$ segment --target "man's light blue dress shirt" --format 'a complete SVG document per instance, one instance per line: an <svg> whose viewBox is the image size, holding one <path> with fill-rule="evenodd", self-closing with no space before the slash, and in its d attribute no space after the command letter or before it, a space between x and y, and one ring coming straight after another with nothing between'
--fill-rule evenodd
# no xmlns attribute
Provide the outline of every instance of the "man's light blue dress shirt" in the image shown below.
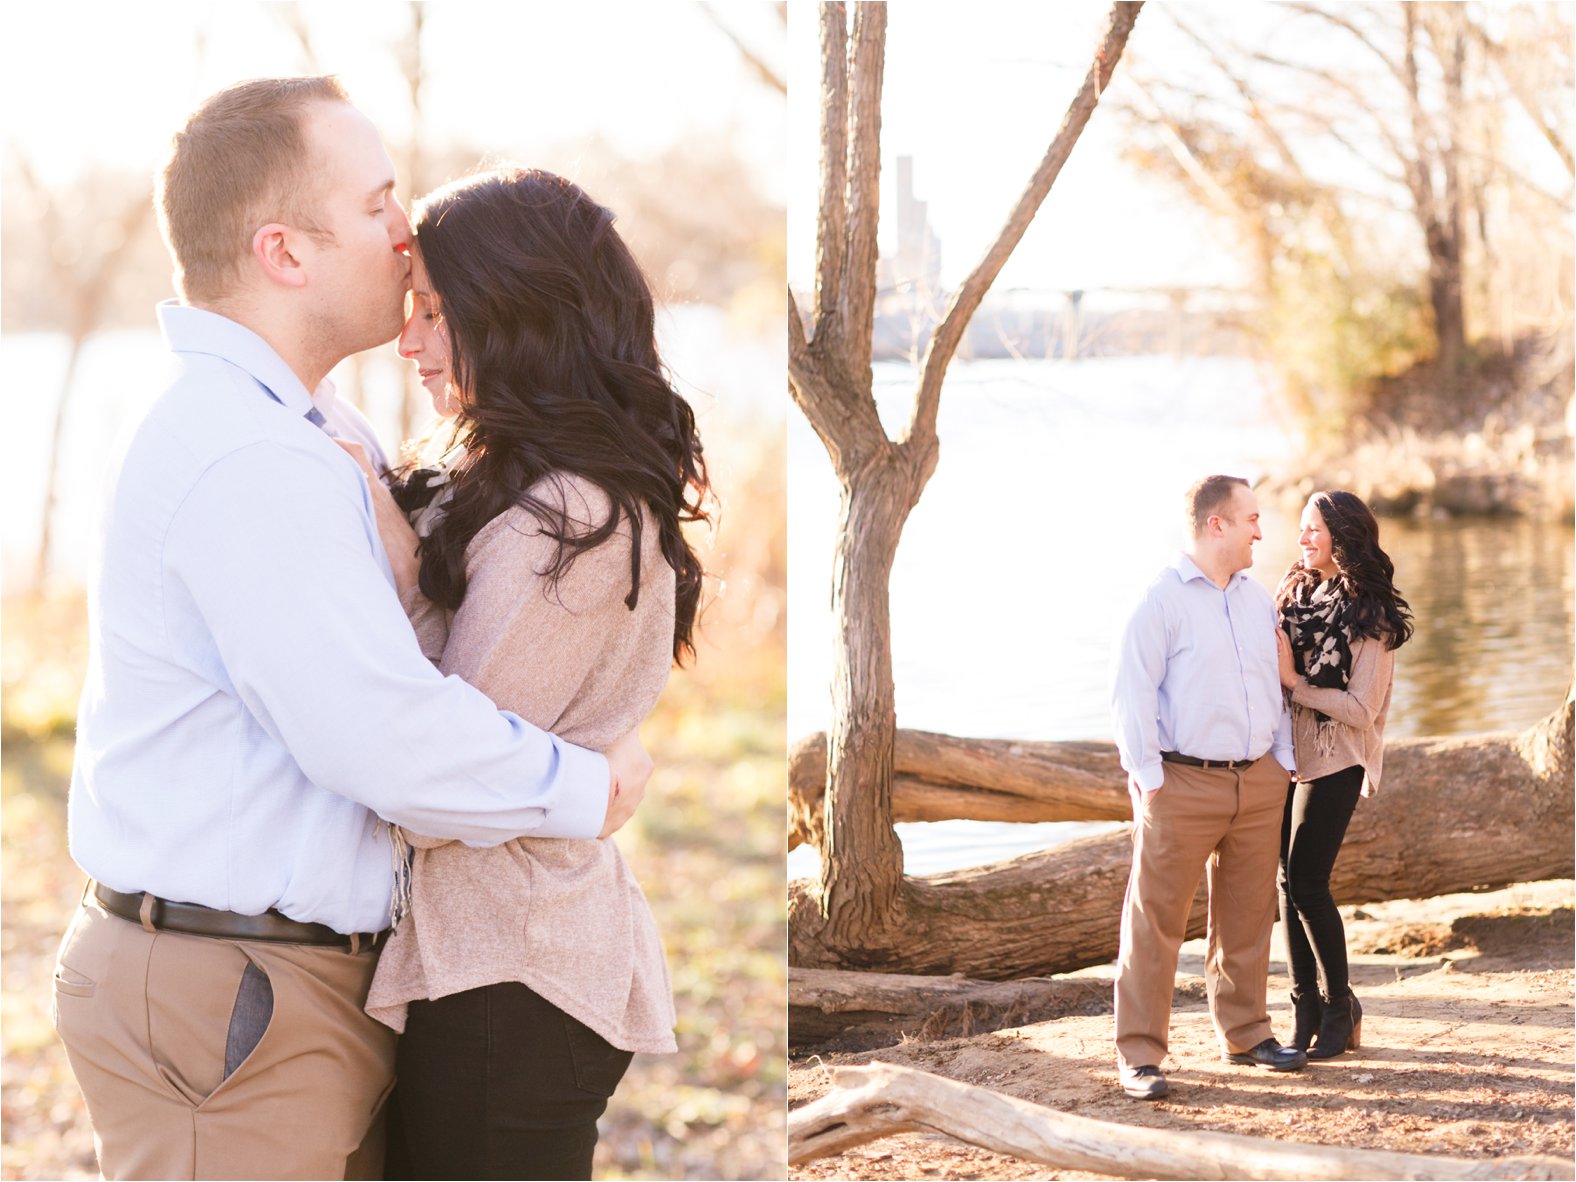
<svg viewBox="0 0 1576 1182"><path fill-rule="evenodd" d="M82 697L69 811L71 852L82 869L110 887L249 914L270 908L347 933L387 927L394 873L391 843L379 816L422 833L489 846L519 835L594 838L604 821L609 780L606 760L534 729L456 677L443 677L421 653L396 594L365 480L355 462L306 417L314 402L293 372L261 338L232 320L195 308L165 303L158 313L175 361L173 377L109 472L89 576L90 663ZM344 426L345 407L330 407L330 424Z"/></svg>
<svg viewBox="0 0 1576 1182"><path fill-rule="evenodd" d="M1163 786L1162 750L1210 760L1256 759L1271 750L1283 767L1293 770L1290 718L1282 697L1275 637L1276 615L1271 596L1243 570L1234 574L1224 590L1211 581L1184 552L1151 583L1127 623L1116 651L1112 700L1116 738L1122 764L1141 789L1150 792Z"/></svg>

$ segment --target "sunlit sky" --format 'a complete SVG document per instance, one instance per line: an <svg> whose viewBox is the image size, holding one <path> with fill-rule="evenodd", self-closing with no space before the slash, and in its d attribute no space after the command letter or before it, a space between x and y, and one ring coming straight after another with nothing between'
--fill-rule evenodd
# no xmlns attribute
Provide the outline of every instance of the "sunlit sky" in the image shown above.
<svg viewBox="0 0 1576 1182"><path fill-rule="evenodd" d="M895 157L913 156L916 196L929 204L930 221L941 239L943 284L959 283L990 244L1050 143L1101 39L1111 6L1103 0L1067 0L1054 4L977 0L963 17L956 5L890 4L883 105L882 242L894 241ZM1012 288L1083 289L1241 284L1244 275L1225 229L1202 214L1173 187L1147 177L1121 159L1124 124L1113 107L1135 99L1128 77L1214 90L1226 85L1178 31L1178 20L1206 30L1212 21L1255 49L1336 69L1354 78L1377 67L1343 34L1276 3L1151 3L1142 10L1111 85L1027 235L997 281L996 293ZM794 6L789 36L789 279L802 290L812 282L818 163L818 30L814 5ZM1510 111L1507 137L1525 148L1518 165L1559 193L1568 182L1553 154ZM1310 168L1337 173L1341 184L1376 192L1385 188L1370 170L1327 155L1308 157ZM1376 105L1394 97L1383 79L1373 90Z"/></svg>
<svg viewBox="0 0 1576 1182"><path fill-rule="evenodd" d="M928 203L930 219L941 240L943 282L959 283L995 236L1051 141L1103 34L1109 9L1106 3L1071 0L1057 4L982 3L971 6L967 20L945 5L890 5L883 108L883 246L893 232L896 156L913 156L916 197ZM997 291L1016 285L1059 288L1234 282L1236 272L1207 221L1182 206L1161 186L1145 181L1120 161L1119 123L1099 107L1032 227L997 283ZM813 8L795 9L789 39L790 278L803 286L812 269L816 199L819 47ZM1137 45L1152 13L1141 13L1132 44Z"/></svg>
<svg viewBox="0 0 1576 1182"><path fill-rule="evenodd" d="M529 161L533 147L598 134L629 158L650 155L691 133L726 136L756 174L760 191L781 201L784 186L782 97L759 83L730 42L691 0L566 4L431 0L426 4L427 122L436 135L461 135L489 151ZM7 140L25 150L46 179L60 179L93 158L138 169L151 167L189 110L207 94L245 77L302 73L310 68L285 19L294 4L176 0L157 4L57 3L9 6L6 18L7 61L0 84ZM408 126L408 93L389 45L403 41L411 24L409 5L388 0L308 0L302 6L321 71L338 73L356 101L392 140L402 138ZM782 64L782 25L766 3L737 1L720 6L730 25L768 60Z"/></svg>

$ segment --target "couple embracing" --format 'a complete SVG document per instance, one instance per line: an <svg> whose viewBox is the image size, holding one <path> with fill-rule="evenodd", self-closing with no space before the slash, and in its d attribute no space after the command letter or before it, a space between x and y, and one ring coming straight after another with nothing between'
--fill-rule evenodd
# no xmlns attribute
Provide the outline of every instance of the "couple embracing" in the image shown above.
<svg viewBox="0 0 1576 1182"><path fill-rule="evenodd" d="M412 1177L588 1178L599 1117L635 1052L674 1050L672 997L660 942L643 895L609 836L634 814L652 766L635 732L691 641L702 573L680 525L701 516L708 481L691 409L665 379L654 342L651 292L606 210L564 179L539 171L502 170L448 185L404 214L381 138L332 77L243 82L208 99L176 136L156 196L182 299L159 308L174 375L109 473L89 588L91 645L69 809L72 856L92 878L56 965L56 1022L89 1109L106 1178L377 1177ZM326 375L343 358L396 338L445 420L410 461L391 470L365 419L335 397Z"/></svg>
<svg viewBox="0 0 1576 1182"><path fill-rule="evenodd" d="M1396 650L1412 636L1411 614L1393 584L1394 565L1378 544L1378 524L1366 504L1348 491L1315 492L1302 512L1299 560L1288 570L1273 598L1247 575L1260 534L1258 501L1246 479L1216 475L1197 481L1184 495L1191 545L1151 583L1127 622L1116 656L1113 707L1117 742L1135 814L1133 860L1123 908L1115 987L1116 1043L1120 1086L1133 1099L1156 1100L1170 1090L1164 1071L1175 970L1199 876L1207 872L1209 900L1205 977L1212 1016L1226 1062L1291 1072L1359 1046L1362 1011L1350 987L1342 921L1329 889L1330 874L1360 795L1371 795L1379 785ZM1293 990L1295 1029L1289 1047L1275 1040L1267 1012L1267 973L1277 893Z"/></svg>

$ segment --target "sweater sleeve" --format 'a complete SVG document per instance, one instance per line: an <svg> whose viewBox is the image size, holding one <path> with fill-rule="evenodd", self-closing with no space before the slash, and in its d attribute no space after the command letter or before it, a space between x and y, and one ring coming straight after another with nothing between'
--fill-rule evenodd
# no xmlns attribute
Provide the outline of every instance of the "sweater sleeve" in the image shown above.
<svg viewBox="0 0 1576 1182"><path fill-rule="evenodd" d="M426 598L418 587L413 587L401 597L401 602L424 655L436 665L440 664L447 641L449 623L447 615L443 608Z"/></svg>
<svg viewBox="0 0 1576 1182"><path fill-rule="evenodd" d="M1301 676L1291 690L1294 702L1322 713L1354 729L1365 730L1374 726L1394 673L1394 653L1381 638L1362 637L1354 647L1352 671L1346 689L1313 687Z"/></svg>
<svg viewBox="0 0 1576 1182"><path fill-rule="evenodd" d="M467 553L467 589L459 607L448 620L437 665L442 673L459 677L515 713L551 732L599 662L610 612L627 610L623 601L629 590L631 539L626 521L603 543L576 556L555 582L546 577L559 547L529 511L514 507L490 522L475 536ZM553 497L561 496L571 531L587 531L606 519L612 504L597 486L572 478L551 478L561 482ZM437 634L430 615L416 624L424 644ZM430 848L443 842L407 832L407 839L417 848Z"/></svg>

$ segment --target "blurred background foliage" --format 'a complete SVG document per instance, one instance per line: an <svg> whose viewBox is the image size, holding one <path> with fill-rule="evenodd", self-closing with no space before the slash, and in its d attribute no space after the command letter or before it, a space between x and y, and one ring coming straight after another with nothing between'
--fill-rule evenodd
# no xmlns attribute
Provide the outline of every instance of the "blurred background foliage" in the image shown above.
<svg viewBox="0 0 1576 1182"><path fill-rule="evenodd" d="M1145 18L1160 23L1129 45L1121 107L1129 133L1128 160L1211 218L1243 262L1247 300L1228 317L1257 357L1263 359L1310 448L1294 486L1349 486L1385 512L1501 513L1572 516L1573 320L1573 114L1576 110L1571 6L1557 3L1288 2L1256 6L1249 20L1232 4L1151 6ZM1403 474L1423 467L1423 485Z"/></svg>

